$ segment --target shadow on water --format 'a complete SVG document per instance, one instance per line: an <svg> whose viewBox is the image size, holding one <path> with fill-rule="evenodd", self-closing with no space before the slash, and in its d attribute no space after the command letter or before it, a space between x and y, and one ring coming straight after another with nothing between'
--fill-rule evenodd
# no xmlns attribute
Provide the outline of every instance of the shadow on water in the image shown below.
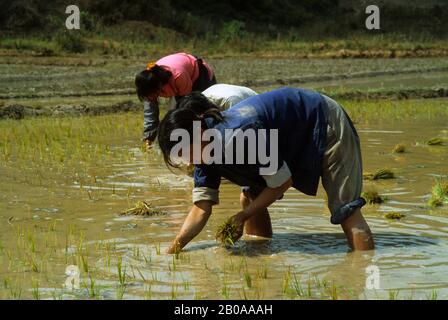
<svg viewBox="0 0 448 320"><path fill-rule="evenodd" d="M273 239L265 239L241 241L236 246L227 248L228 252L234 255L256 256L276 254L286 252L298 252L308 254L326 255L346 252L347 253L351 251L347 246L346 239L343 233L321 233L320 232L303 234L291 233L282 233L274 234ZM375 247L375 251L380 251L387 248L404 248L419 247L438 244L439 240L430 237L394 232L389 233L374 233ZM194 250L203 249L205 244L200 247L195 248Z"/></svg>

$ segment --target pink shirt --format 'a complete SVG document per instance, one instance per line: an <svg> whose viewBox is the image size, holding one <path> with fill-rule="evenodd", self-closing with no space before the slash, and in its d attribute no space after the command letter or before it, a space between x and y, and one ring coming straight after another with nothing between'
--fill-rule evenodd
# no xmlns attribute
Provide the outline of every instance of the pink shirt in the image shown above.
<svg viewBox="0 0 448 320"><path fill-rule="evenodd" d="M156 64L163 67L171 72L172 76L167 83L162 89L160 96L165 97L183 96L191 93L193 84L199 76L199 67L195 57L186 53L176 53L162 58L156 62ZM204 64L208 70L210 79L213 79L213 71L204 61Z"/></svg>

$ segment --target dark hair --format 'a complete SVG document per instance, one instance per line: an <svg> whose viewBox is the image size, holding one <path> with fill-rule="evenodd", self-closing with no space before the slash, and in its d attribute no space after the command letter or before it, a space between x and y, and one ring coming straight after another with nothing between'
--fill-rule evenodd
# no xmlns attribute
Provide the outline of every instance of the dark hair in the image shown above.
<svg viewBox="0 0 448 320"><path fill-rule="evenodd" d="M173 130L178 129L185 129L189 134L190 139L190 144L193 143L193 121L201 121L201 126L205 126L203 122L205 118L211 118L218 122L224 121L224 119L220 112L219 108L209 100L202 94L198 92L194 92L182 98L176 105L176 109L168 111L164 118L160 123L158 131L158 143L162 152L165 162L168 167L179 168L170 158L170 153L173 146L179 142L175 141L171 141L170 137Z"/></svg>
<svg viewBox="0 0 448 320"><path fill-rule="evenodd" d="M146 100L146 97L157 92L160 89L166 84L167 84L172 75L170 71L166 70L160 66L156 65L149 70L144 70L137 74L135 78L135 83L137 91L138 96L141 101Z"/></svg>

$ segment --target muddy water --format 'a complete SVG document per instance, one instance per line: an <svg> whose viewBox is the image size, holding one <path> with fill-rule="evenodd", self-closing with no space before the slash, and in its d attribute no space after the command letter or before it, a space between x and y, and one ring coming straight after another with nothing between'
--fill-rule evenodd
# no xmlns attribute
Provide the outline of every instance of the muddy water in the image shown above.
<svg viewBox="0 0 448 320"><path fill-rule="evenodd" d="M72 168L59 172L49 169L43 180L36 179L33 167L37 163L27 163L28 169L16 166L13 161L0 165L0 232L1 236L0 265L0 295L4 298L16 297L20 290L22 298L34 298L37 280L41 298L96 298L113 299L119 297L119 258L126 273L123 298L167 299L172 298L297 298L292 281L294 275L305 285L312 278L312 298L328 297L317 283L328 282L339 288L338 298L388 298L398 293L398 298L428 298L436 291L438 298L448 298L448 208L431 210L425 205L432 186L438 176L447 174L448 146L424 146L423 141L436 136L447 136L447 118L429 120L423 118L396 122L382 122L357 125L362 143L365 172L388 166L397 173L397 179L365 183L374 186L390 200L383 205L366 206L364 212L375 236L376 250L368 253L349 253L340 227L331 225L322 190L315 199L291 190L270 209L274 232L273 240L246 238L233 249L222 248L214 241L214 233L218 224L239 210L238 187L224 183L220 193L221 205L217 206L207 226L178 259L162 254L181 225L189 206L192 183L190 178L174 175L165 168L156 148L148 156L135 147L137 138L114 144L114 148L130 151L131 156L127 158L118 157L94 164L90 169L97 178L93 181L81 183L69 177L77 170ZM147 218L118 216L118 212L131 206L138 200L145 200L164 210L168 214ZM61 290L66 279L65 268L72 263L80 268L81 288L73 291ZM377 290L366 289L366 268L373 265L379 268L379 286ZM400 221L390 221L383 217L389 211L405 213L406 217ZM407 152L399 155L389 153L396 143L406 143ZM82 265L76 250L83 252L88 262L88 273ZM94 278L95 294L88 293L90 280ZM22 244L35 237L36 248ZM35 257L38 271L34 270L29 260ZM74 237L67 229L77 229ZM28 230L20 237L20 228Z"/></svg>

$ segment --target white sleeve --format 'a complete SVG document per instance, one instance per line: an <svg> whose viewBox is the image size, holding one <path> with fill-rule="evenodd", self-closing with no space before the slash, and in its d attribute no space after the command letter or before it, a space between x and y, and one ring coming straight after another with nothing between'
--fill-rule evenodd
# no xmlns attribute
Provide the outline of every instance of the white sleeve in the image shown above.
<svg viewBox="0 0 448 320"><path fill-rule="evenodd" d="M219 202L219 191L208 187L194 187L192 195L192 199L193 203L195 203L199 201L210 201L214 203L214 204L218 204Z"/></svg>

